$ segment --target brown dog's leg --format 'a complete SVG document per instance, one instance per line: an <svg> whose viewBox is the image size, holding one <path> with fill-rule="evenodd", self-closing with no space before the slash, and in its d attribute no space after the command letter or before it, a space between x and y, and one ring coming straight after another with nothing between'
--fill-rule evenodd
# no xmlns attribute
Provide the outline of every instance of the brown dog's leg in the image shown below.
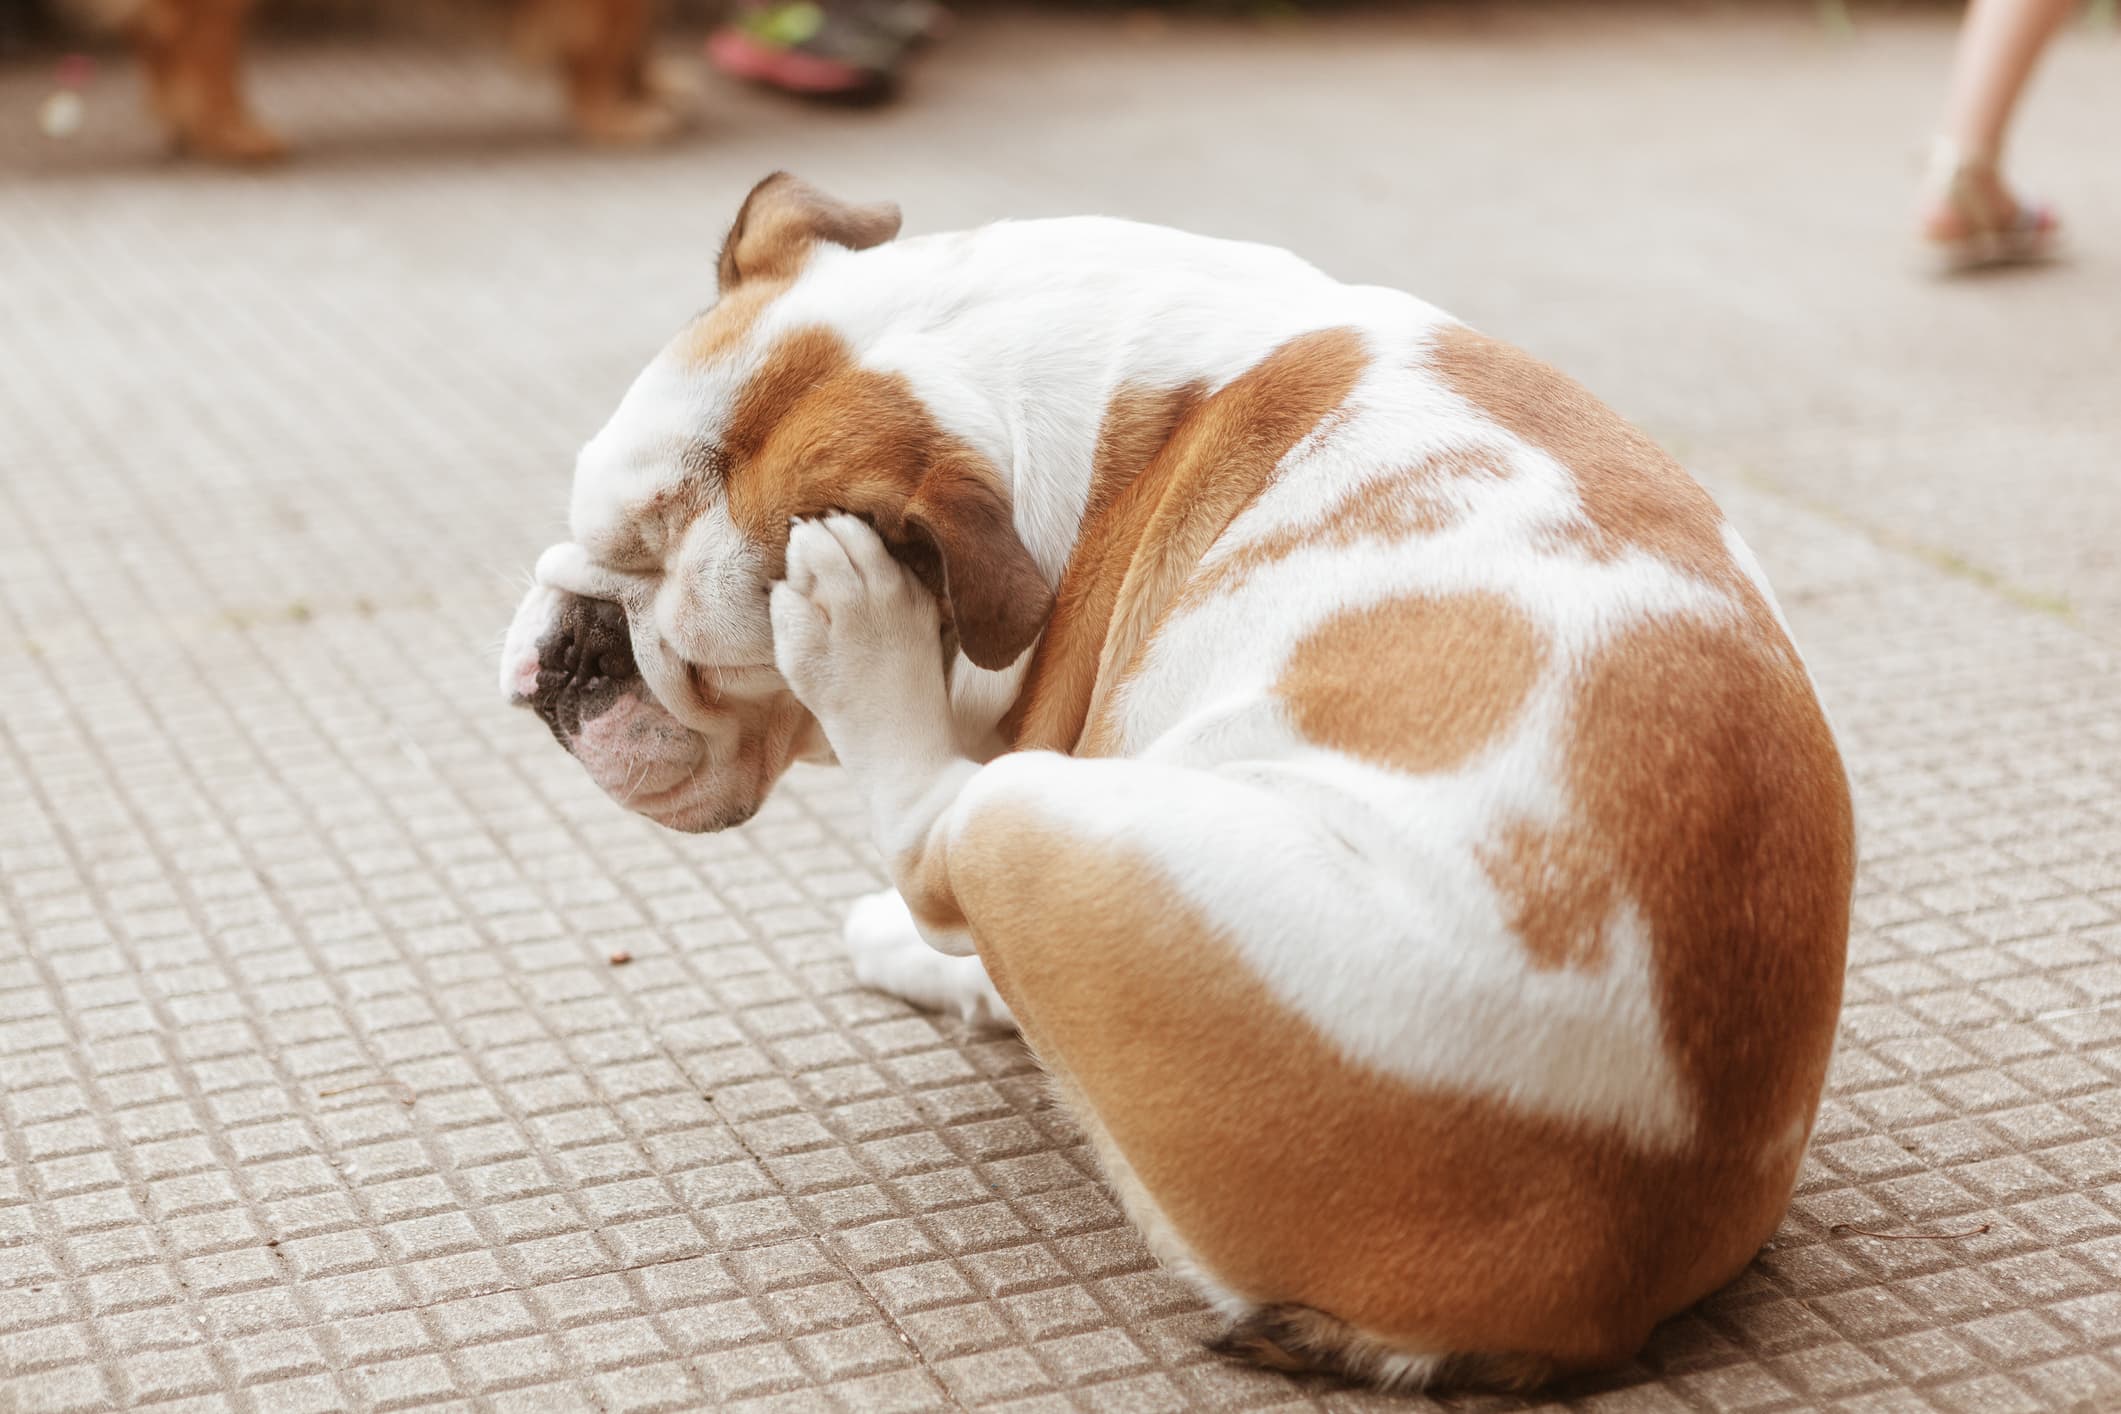
<svg viewBox="0 0 2121 1414"><path fill-rule="evenodd" d="M217 160L253 162L275 158L285 153L285 143L253 117L240 85L239 63L245 18L255 0L149 0L138 21L140 42L149 77L150 102L178 149Z"/></svg>
<svg viewBox="0 0 2121 1414"><path fill-rule="evenodd" d="M657 92L648 73L647 50L654 0L548 0L549 17L557 31L570 104L578 129L597 141L631 144L652 141L669 136L681 124L679 114L667 97Z"/></svg>

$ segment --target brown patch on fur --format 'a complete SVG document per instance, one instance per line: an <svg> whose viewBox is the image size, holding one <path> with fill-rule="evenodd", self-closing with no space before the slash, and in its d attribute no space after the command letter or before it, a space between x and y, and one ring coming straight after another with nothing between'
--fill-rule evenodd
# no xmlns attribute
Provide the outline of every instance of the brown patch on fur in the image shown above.
<svg viewBox="0 0 2121 1414"><path fill-rule="evenodd" d="M1036 639L1051 606L1051 593L1015 532L1001 477L978 453L941 429L901 376L861 369L836 333L811 327L784 337L735 400L719 449L732 519L770 557L769 578L781 574L789 519L839 509L863 516L945 603L964 654L981 667L1006 667Z"/></svg>
<svg viewBox="0 0 2121 1414"><path fill-rule="evenodd" d="M1340 327L1292 338L1215 394L1195 403L1189 390L1176 390L1148 410L1135 403L1108 413L1100 464L1108 473L1093 480L1092 506L1063 576L1053 617L1031 663L1023 690L1001 727L1017 746L1096 752L1106 745L1086 728L1147 643L1157 624L1211 544L1262 490L1286 454L1343 403L1369 360L1358 332ZM1120 486L1129 461L1146 449L1160 424L1169 424L1169 434L1137 473Z"/></svg>
<svg viewBox="0 0 2121 1414"><path fill-rule="evenodd" d="M1392 542L1417 536L1438 534L1454 525L1462 512L1446 490L1459 481L1506 477L1509 469L1493 454L1465 450L1438 453L1412 466L1365 481L1318 520L1280 527L1235 549L1188 584L1178 603L1189 608L1241 587L1254 572L1311 548L1350 549L1367 542Z"/></svg>
<svg viewBox="0 0 2121 1414"><path fill-rule="evenodd" d="M832 197L785 172L776 172L759 183L748 195L724 243L718 265L720 289L726 294L746 280L791 280L800 272L818 243L826 241L853 250L869 249L892 239L901 227L900 211L895 204L854 205Z"/></svg>
<svg viewBox="0 0 2121 1414"><path fill-rule="evenodd" d="M1455 768L1508 729L1535 685L1546 654L1539 635L1523 612L1498 594L1479 593L1439 597L1410 597L1369 605L1326 621L1301 640L1276 685L1297 730L1316 744L1400 771L1423 774Z"/></svg>
<svg viewBox="0 0 2121 1414"><path fill-rule="evenodd" d="M870 406L878 389L858 375L851 351L835 331L814 325L784 335L732 402L722 432L719 451L728 472L761 460L769 438L802 419L853 422L864 415L882 418L874 428L851 426L841 430L842 438L863 437L880 462L867 472L899 486L912 480L913 465L928 448L925 411L896 407L888 397L880 406ZM764 541L781 513L774 494L784 489L768 478L731 477L730 510L736 525ZM854 399L825 396L833 392L857 394ZM863 475L859 463L844 469Z"/></svg>
<svg viewBox="0 0 2121 1414"><path fill-rule="evenodd" d="M1729 554L1722 535L1723 516L1710 497L1668 454L1573 380L1519 349L1462 326L1449 326L1437 333L1429 365L1452 390L1523 441L1547 453L1574 477L1592 533L1582 538L1583 548L1603 558L1634 547L1654 555L1706 583L1737 593L1749 603L1759 597Z"/></svg>
<svg viewBox="0 0 2121 1414"><path fill-rule="evenodd" d="M1477 856L1509 909L1508 924L1527 950L1535 969L1600 968L1606 957L1605 929L1621 901L1605 850L1593 836L1578 827L1548 828L1520 820L1503 829L1500 841L1475 848Z"/></svg>
<svg viewBox="0 0 2121 1414"><path fill-rule="evenodd" d="M1577 698L1566 776L1586 833L1607 852L1602 869L1649 922L1667 1046L1698 1099L1708 1131L1757 1147L1768 1144L1816 1103L1829 1058L1842 981L1854 863L1853 823L1846 778L1833 737L1809 683L1774 625L1731 630L1676 618L1647 623L1617 637L1587 667Z"/></svg>
<svg viewBox="0 0 2121 1414"><path fill-rule="evenodd" d="M684 361L694 365L708 365L737 351L767 308L791 286L792 280L751 280L720 296L715 305L678 335L677 352Z"/></svg>
<svg viewBox="0 0 2121 1414"><path fill-rule="evenodd" d="M1083 524L1089 525L1103 517L1113 502L1156 458L1180 426L1206 396L1204 387L1197 382L1168 389L1125 387L1110 399L1100 426Z"/></svg>

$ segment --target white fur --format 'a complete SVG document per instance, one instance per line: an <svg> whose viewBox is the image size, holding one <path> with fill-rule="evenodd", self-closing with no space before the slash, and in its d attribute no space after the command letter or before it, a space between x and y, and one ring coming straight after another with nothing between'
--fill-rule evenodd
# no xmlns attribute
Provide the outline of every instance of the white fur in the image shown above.
<svg viewBox="0 0 2121 1414"><path fill-rule="evenodd" d="M538 643L552 628L560 607L560 594L545 585L534 583L526 593L510 623L504 639L499 666L501 692L504 699L513 703L523 703L535 691L538 672Z"/></svg>

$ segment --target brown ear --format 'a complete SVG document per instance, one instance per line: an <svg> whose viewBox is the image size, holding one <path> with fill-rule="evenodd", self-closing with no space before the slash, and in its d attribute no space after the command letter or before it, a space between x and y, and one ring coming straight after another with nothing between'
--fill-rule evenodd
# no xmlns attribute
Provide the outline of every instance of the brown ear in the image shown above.
<svg viewBox="0 0 2121 1414"><path fill-rule="evenodd" d="M990 472L968 452L946 452L930 469L902 513L906 532L930 543L943 564L944 590L962 651L978 667L997 670L1011 665L1041 633L1052 610L1053 595L1014 529L1008 505Z"/></svg>
<svg viewBox="0 0 2121 1414"><path fill-rule="evenodd" d="M817 243L823 241L861 251L891 240L901 227L901 216L896 204L851 205L829 196L785 172L776 172L759 183L747 197L724 243L719 259L718 285L724 295L746 279L789 279L799 272Z"/></svg>

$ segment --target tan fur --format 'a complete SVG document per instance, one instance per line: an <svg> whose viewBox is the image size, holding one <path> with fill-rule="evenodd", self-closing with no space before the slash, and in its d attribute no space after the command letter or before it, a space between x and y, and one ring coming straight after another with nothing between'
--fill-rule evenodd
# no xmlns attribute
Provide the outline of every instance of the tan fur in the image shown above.
<svg viewBox="0 0 2121 1414"><path fill-rule="evenodd" d="M1589 525L1573 537L1576 547L1604 557L1632 548L1644 549L1709 584L1754 601L1758 596L1732 559L1722 536L1723 517L1709 495L1662 449L1574 381L1518 348L1461 326L1446 326L1437 336L1428 367L1452 389L1503 428L1552 457L1573 477Z"/></svg>
<svg viewBox="0 0 2121 1414"><path fill-rule="evenodd" d="M1538 633L1523 612L1498 595L1482 593L1444 599L1413 597L1365 606L1325 622L1300 641L1276 686L1298 731L1314 743L1384 766L1412 773L1442 771L1460 765L1511 725L1539 676L1545 655Z"/></svg>
<svg viewBox="0 0 2121 1414"><path fill-rule="evenodd" d="M1446 493L1456 481L1507 476L1507 468L1491 453L1455 451L1436 454L1399 471L1366 480L1316 522L1280 527L1222 557L1186 587L1179 604L1187 608L1242 586L1257 571L1312 548L1348 549L1367 541L1386 542L1439 533L1456 523L1461 509Z"/></svg>
<svg viewBox="0 0 2121 1414"><path fill-rule="evenodd" d="M1261 492L1284 457L1300 440L1325 436L1327 424L1344 413L1346 400L1369 360L1361 335L1350 329L1329 329L1299 336L1286 342L1192 413L1136 488L1166 467L1164 494L1157 498L1121 584L1087 711L1088 727L1077 747L1078 755L1105 755L1117 747L1109 711L1117 692L1137 672L1151 636L1212 545Z"/></svg>
<svg viewBox="0 0 2121 1414"><path fill-rule="evenodd" d="M1774 626L1725 629L1677 618L1645 624L1622 635L1589 665L1575 699L1576 731L1567 757L1567 787L1589 838L1603 847L1579 855L1580 867L1609 875L1649 922L1666 1044L1701 1106L1705 1133L1755 1151L1811 1120L1831 1052L1838 1010L1854 863L1853 821L1847 785L1835 744L1808 681Z"/></svg>
<svg viewBox="0 0 2121 1414"><path fill-rule="evenodd" d="M1557 829L1519 820L1503 828L1500 838L1475 849L1486 872L1506 903L1509 925L1530 955L1533 966L1546 971L1572 967L1595 969L1603 964L1608 953L1604 931L1619 905L1615 881L1606 868L1607 850L1588 828L1576 823Z"/></svg>
<svg viewBox="0 0 2121 1414"><path fill-rule="evenodd" d="M1123 388L1110 399L1102 420L1094 456L1090 491L1082 520L1087 525L1102 518L1119 495L1154 461L1178 429L1206 397L1204 388L1196 382L1169 389Z"/></svg>
<svg viewBox="0 0 2121 1414"><path fill-rule="evenodd" d="M147 71L150 104L178 150L216 160L251 162L277 158L287 145L255 117L242 88L241 57L247 21L256 0L140 0L122 7ZM534 7L560 58L575 122L582 133L602 141L637 142L663 136L676 126L675 111L653 91L645 66L652 9L650 0L534 0Z"/></svg>
<svg viewBox="0 0 2121 1414"><path fill-rule="evenodd" d="M1088 516L1064 574L1051 621L1034 655L1022 693L1002 729L1019 747L1032 745L1095 755L1108 748L1095 718L1136 661L1155 625L1196 569L1203 554L1258 494L1286 453L1343 404L1368 360L1359 334L1334 328L1292 338L1211 397L1194 404L1184 392L1171 394L1156 415L1142 416L1136 392L1118 411L1119 429L1100 439L1113 452L1106 501L1095 518ZM1157 453L1123 487L1110 491L1147 439L1139 429L1153 429L1174 412L1180 412ZM1115 413L1108 408L1106 428L1115 428Z"/></svg>

